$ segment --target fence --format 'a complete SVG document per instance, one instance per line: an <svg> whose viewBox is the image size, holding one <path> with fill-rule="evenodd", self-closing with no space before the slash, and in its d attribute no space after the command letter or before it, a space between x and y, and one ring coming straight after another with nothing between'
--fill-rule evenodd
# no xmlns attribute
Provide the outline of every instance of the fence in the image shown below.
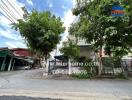
<svg viewBox="0 0 132 100"><path fill-rule="evenodd" d="M108 63L105 59L103 62L102 60L102 65L103 65L101 73L103 74L101 75L108 76L112 76L122 73L127 73L125 74L130 75L132 72L132 62L130 61L122 61L116 62L116 63L112 61L108 61ZM49 73L54 74L68 74L69 67L68 66L68 62L66 61L49 61ZM97 66L95 67L91 67L90 70L92 72L97 73L98 69L97 68L98 64L99 66L98 62L89 63L77 62L71 62L71 72L74 73L78 73L85 72L85 70L84 66Z"/></svg>

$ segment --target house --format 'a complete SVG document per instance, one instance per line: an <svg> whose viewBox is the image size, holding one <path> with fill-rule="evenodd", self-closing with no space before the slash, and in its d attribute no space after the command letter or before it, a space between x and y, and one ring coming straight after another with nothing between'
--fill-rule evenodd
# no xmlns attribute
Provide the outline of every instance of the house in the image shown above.
<svg viewBox="0 0 132 100"><path fill-rule="evenodd" d="M11 49L10 49L6 47L7 48L0 48L0 71L5 71L16 70L22 68L24 66L30 66L33 62L32 58L31 60L31 55L29 51L26 49L19 48Z"/></svg>
<svg viewBox="0 0 132 100"><path fill-rule="evenodd" d="M85 39L77 38L75 36L71 35L69 35L68 38L74 41L75 42L76 42L80 49L80 58L89 58L93 59L95 56L95 54L92 48L91 44L86 43Z"/></svg>

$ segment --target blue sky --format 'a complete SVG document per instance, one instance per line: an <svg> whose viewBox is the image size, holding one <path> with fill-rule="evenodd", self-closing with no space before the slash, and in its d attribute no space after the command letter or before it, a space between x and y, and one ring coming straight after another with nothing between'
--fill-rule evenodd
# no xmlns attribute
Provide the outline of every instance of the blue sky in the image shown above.
<svg viewBox="0 0 132 100"><path fill-rule="evenodd" d="M64 26L66 27L66 30L64 34L62 35L63 37L62 41L64 41L66 38L68 34L68 28L73 21L74 21L75 17L74 15L73 17L71 10L74 4L74 0L3 0L8 6L8 11L12 12L12 16L16 15L15 16L14 20L12 17L12 19L15 23L16 21L16 19L20 19L23 13L23 12L20 8L20 7L25 6L28 10L30 12L33 10L31 9L35 9L39 11L44 11L48 10L50 11L57 16L59 16L61 17L63 22L64 22ZM11 25L10 27L11 22L5 17L1 14L0 17L0 47L4 47L15 48L19 47L24 48L26 47L25 41L24 40L19 33L11 29ZM2 6L4 7L3 3L0 1L0 11L5 14L7 13L4 13L2 8L1 7ZM8 4L11 3L14 7L15 8L10 7L12 6ZM14 8L18 10L17 11L15 10L14 9ZM60 46L59 44L58 46Z"/></svg>

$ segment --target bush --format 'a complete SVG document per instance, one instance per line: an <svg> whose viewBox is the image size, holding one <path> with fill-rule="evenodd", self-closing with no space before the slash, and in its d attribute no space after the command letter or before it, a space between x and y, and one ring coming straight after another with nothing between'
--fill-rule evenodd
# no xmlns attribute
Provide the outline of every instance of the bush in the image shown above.
<svg viewBox="0 0 132 100"><path fill-rule="evenodd" d="M84 67L84 71L85 69L87 73L91 73L92 74L97 75L97 67L92 60L93 59L87 59L83 62L85 63L89 63L86 65L84 63L83 69Z"/></svg>
<svg viewBox="0 0 132 100"><path fill-rule="evenodd" d="M117 68L121 68L121 59L117 58L109 57L103 57L102 59L102 63L104 67L108 67L113 68L111 67Z"/></svg>
<svg viewBox="0 0 132 100"><path fill-rule="evenodd" d="M123 73L119 73L121 74L116 75L116 78L121 79L129 79L129 77Z"/></svg>
<svg viewBox="0 0 132 100"><path fill-rule="evenodd" d="M78 79L88 79L93 77L95 76L91 73L81 73L77 74L72 74L71 76Z"/></svg>

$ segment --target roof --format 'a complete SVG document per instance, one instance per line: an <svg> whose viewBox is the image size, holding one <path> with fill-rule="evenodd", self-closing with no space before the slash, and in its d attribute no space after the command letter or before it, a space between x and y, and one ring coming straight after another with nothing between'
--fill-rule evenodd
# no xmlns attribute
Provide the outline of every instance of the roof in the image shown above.
<svg viewBox="0 0 132 100"><path fill-rule="evenodd" d="M7 55L10 56L14 56L12 52L8 49L2 49L4 50L0 50L0 57L6 57Z"/></svg>
<svg viewBox="0 0 132 100"><path fill-rule="evenodd" d="M29 50L26 48L12 48L14 49L9 49L13 51L20 50Z"/></svg>
<svg viewBox="0 0 132 100"><path fill-rule="evenodd" d="M63 55L58 55L60 56L54 56L55 59L62 60L68 60L68 57Z"/></svg>
<svg viewBox="0 0 132 100"><path fill-rule="evenodd" d="M1 46L0 51L3 50L8 50L8 47L2 47Z"/></svg>
<svg viewBox="0 0 132 100"><path fill-rule="evenodd" d="M15 48L11 49L11 50L15 56L20 57L31 57L31 52L26 48Z"/></svg>
<svg viewBox="0 0 132 100"><path fill-rule="evenodd" d="M31 57L32 54L31 53L27 48L16 48L10 49L7 47L1 47L0 50L1 52L2 50L1 54L2 55L0 56L9 54L19 57L25 57L23 58L27 57ZM8 53L7 54L7 52L8 52Z"/></svg>

